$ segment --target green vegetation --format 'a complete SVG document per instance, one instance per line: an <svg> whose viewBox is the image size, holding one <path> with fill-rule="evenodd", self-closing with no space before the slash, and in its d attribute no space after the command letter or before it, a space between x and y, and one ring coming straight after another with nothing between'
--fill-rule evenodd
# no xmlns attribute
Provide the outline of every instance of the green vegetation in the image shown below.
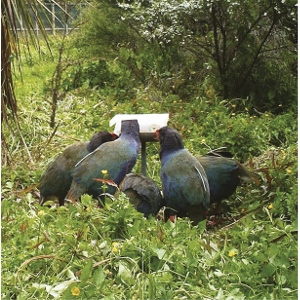
<svg viewBox="0 0 300 300"><path fill-rule="evenodd" d="M118 5L115 1L96 0L83 13L83 19L89 21L80 25L79 30L68 36L55 36L47 41L53 55L49 55L49 47L41 42L39 52L34 48L22 56L22 79L18 70L14 68L14 83L18 106L18 122L3 122L2 127L2 188L1 216L2 268L1 299L271 299L298 299L298 257L297 146L296 80L295 1L238 1L207 1L201 5L198 1L131 1L127 4ZM174 223L162 221L161 215L147 219L137 212L123 193L117 192L114 201L107 199L104 208L98 209L94 200L84 194L80 203L59 207L55 202L50 206L39 206L37 186L41 175L53 158L74 142L88 140L96 131L109 129L109 120L115 115L125 113L170 113L169 125L181 132L186 148L194 154L204 154L213 149L224 147L251 170L255 170L261 177L260 184L243 184L232 197L223 203L223 223L211 227L205 220L193 227L188 219L179 219ZM161 187L159 175L160 165L158 143L148 143L147 148L148 175ZM141 174L141 158L132 171ZM11 120L14 115L8 105L6 114ZM20 40L20 49L27 48L29 44Z"/></svg>
<svg viewBox="0 0 300 300"><path fill-rule="evenodd" d="M122 71L118 83L122 89L128 92L139 83L148 89L160 90L163 94L174 94L183 99L191 101L201 91L203 83L212 85L222 99L247 98L247 107L251 113L254 108L263 111L280 112L295 105L297 96L297 29L297 4L295 0L284 1L276 0L271 2L264 0L254 2L249 0L224 1L206 1L158 0L124 2L101 0L95 0L92 6L84 11L83 18L89 20L78 31L75 46L83 56L95 60L104 60L109 63L116 58L117 65Z"/></svg>
<svg viewBox="0 0 300 300"><path fill-rule="evenodd" d="M101 87L92 89L86 83L66 93L63 84L56 114L57 129L50 128L51 92L48 88L56 65L46 51L42 61L34 53L23 69L24 82L15 76L19 106L20 124L31 160L16 134L8 134L10 129L5 127L10 153L9 158L13 163L2 167L2 299L249 299L297 299L297 132L296 113L288 111L277 116L269 112L250 114L246 104L241 100L221 101L211 85L202 85L200 93L187 101L175 95L166 95L158 90L145 91L136 87L134 98L124 101L116 96L120 91L118 86ZM175 224L151 218L147 220L131 206L124 194L118 193L114 202L108 201L103 209L96 208L93 200L87 195L76 205L40 207L34 187L47 164L68 145L78 140L88 140L96 130L108 129L109 120L117 113L161 113L170 112L170 124L181 132L187 148L195 154L205 154L209 149L225 146L239 159L256 169L260 169L261 181L259 185L244 185L225 203L229 209L224 216L225 222L215 227L208 227L205 221L193 228L188 220L178 219ZM148 175L160 185L159 172L158 143L148 144ZM133 171L141 173L140 159ZM55 59L59 43L52 44ZM66 82L69 73L67 69L62 82Z"/></svg>

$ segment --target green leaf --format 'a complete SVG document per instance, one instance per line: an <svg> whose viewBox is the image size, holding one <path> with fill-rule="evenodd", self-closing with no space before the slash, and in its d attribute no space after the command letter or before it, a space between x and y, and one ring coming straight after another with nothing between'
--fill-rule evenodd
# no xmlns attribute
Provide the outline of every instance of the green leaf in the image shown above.
<svg viewBox="0 0 300 300"><path fill-rule="evenodd" d="M263 277L269 277L273 275L276 269L274 265L272 264L268 264L266 265L262 268L261 275Z"/></svg>
<svg viewBox="0 0 300 300"><path fill-rule="evenodd" d="M129 284L133 284L134 280L131 272L127 266L125 264L119 263L119 265L118 276L123 280Z"/></svg>
<svg viewBox="0 0 300 300"><path fill-rule="evenodd" d="M282 253L280 254L279 254L270 259L270 263L271 261L275 266L288 268L290 266L290 262L288 258Z"/></svg>
<svg viewBox="0 0 300 300"><path fill-rule="evenodd" d="M172 282L173 278L172 274L169 272L164 272L160 278L158 279L162 282L163 282L167 283Z"/></svg>
<svg viewBox="0 0 300 300"><path fill-rule="evenodd" d="M207 223L206 220L204 220L198 223L199 232L202 233L206 230Z"/></svg>
<svg viewBox="0 0 300 300"><path fill-rule="evenodd" d="M84 286L86 282L89 278L92 272L93 266L93 261L94 260L90 259L82 270L82 272L80 278L80 286Z"/></svg>
<svg viewBox="0 0 300 300"><path fill-rule="evenodd" d="M224 297L224 293L222 288L220 288L218 292L217 299L223 299Z"/></svg>
<svg viewBox="0 0 300 300"><path fill-rule="evenodd" d="M268 260L268 258L266 254L260 251L261 252L257 252L254 256L254 260L255 259L258 261L263 262L267 262Z"/></svg>
<svg viewBox="0 0 300 300"><path fill-rule="evenodd" d="M166 250L161 248L153 248L153 250L157 255L158 258L161 259L163 258L166 252Z"/></svg>
<svg viewBox="0 0 300 300"><path fill-rule="evenodd" d="M92 201L92 197L90 195L86 194L85 194L81 196L81 201L82 205L89 207L90 206Z"/></svg>
<svg viewBox="0 0 300 300"><path fill-rule="evenodd" d="M99 266L94 273L92 279L94 284L99 287L104 281L106 276L104 271L102 267L100 266Z"/></svg>
<svg viewBox="0 0 300 300"><path fill-rule="evenodd" d="M282 275L277 273L275 277L276 277L276 280L280 286L285 284L287 280L286 277L287 276Z"/></svg>

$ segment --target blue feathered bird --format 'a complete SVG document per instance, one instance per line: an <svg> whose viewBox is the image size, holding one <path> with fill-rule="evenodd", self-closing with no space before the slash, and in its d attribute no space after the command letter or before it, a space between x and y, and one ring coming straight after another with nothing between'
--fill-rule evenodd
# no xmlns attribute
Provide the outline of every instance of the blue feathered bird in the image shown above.
<svg viewBox="0 0 300 300"><path fill-rule="evenodd" d="M58 198L60 205L64 205L64 200L70 188L72 181L72 176L71 174L75 167L76 163L80 161L84 157L94 150L103 143L115 140L117 137L117 135L113 133L109 133L108 131L101 131L93 135L93 136L89 142L82 142L74 144L69 146L52 162L51 162L42 176L39 184L40 196L40 204L42 205L52 197Z"/></svg>
<svg viewBox="0 0 300 300"><path fill-rule="evenodd" d="M121 189L129 199L136 209L138 211L144 214L145 217L148 217L150 215L156 216L160 209L163 205L163 201L161 193L157 185L152 179L142 175L131 173L126 175L123 182L122 181Z"/></svg>
<svg viewBox="0 0 300 300"><path fill-rule="evenodd" d="M196 157L203 167L206 173L208 179L210 190L210 203L217 203L217 209L219 209L222 200L227 199L234 193L241 182L241 180L247 182L255 182L259 185L259 176L255 173L248 170L240 163L230 158L222 156L222 152L214 154L213 152L207 155L203 156L196 156Z"/></svg>
<svg viewBox="0 0 300 300"><path fill-rule="evenodd" d="M159 139L161 148L160 153L161 166L160 175L162 186L165 205L171 208L170 212L170 216L175 215L182 217L188 216L192 221L194 225L205 218L205 211L209 208L210 200L210 193L208 180L205 172L199 161L186 149L184 147L182 139L179 133L171 127L165 126L155 132L155 137Z"/></svg>
<svg viewBox="0 0 300 300"><path fill-rule="evenodd" d="M68 196L74 200L78 200L82 194L86 193L91 195L96 199L104 193L103 186L103 182L98 181L103 179L111 181L118 186L122 181L127 173L129 173L135 165L140 147L139 130L139 125L137 120L123 120L121 124L121 132L120 137L116 140L102 145L93 152L88 155L79 162L72 173L73 179L71 187ZM105 192L112 195L116 192L116 186L108 183Z"/></svg>

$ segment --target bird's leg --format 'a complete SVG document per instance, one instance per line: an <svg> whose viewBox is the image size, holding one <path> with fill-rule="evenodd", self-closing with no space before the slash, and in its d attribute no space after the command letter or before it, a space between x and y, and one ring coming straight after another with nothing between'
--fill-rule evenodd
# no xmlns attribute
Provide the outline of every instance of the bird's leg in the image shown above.
<svg viewBox="0 0 300 300"><path fill-rule="evenodd" d="M70 199L71 200L73 204L80 199L81 195L85 193L87 189L86 188L84 185L80 184L79 184L74 180L73 180L69 191L65 199L66 200Z"/></svg>
<svg viewBox="0 0 300 300"><path fill-rule="evenodd" d="M66 197L60 197L59 200L59 204L60 206L64 206L65 198Z"/></svg>
<svg viewBox="0 0 300 300"><path fill-rule="evenodd" d="M207 225L210 226L214 226L223 222L223 220L221 219L216 219L212 220L207 220Z"/></svg>

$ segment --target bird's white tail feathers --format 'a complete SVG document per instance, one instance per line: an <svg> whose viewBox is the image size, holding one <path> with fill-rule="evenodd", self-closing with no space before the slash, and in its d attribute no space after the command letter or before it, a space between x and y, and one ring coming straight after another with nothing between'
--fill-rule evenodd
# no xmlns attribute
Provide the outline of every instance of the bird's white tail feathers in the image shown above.
<svg viewBox="0 0 300 300"><path fill-rule="evenodd" d="M201 178L203 185L205 191L208 192L209 192L209 184L207 178L203 177L201 173L197 167L195 167L196 170L199 175L200 179Z"/></svg>

